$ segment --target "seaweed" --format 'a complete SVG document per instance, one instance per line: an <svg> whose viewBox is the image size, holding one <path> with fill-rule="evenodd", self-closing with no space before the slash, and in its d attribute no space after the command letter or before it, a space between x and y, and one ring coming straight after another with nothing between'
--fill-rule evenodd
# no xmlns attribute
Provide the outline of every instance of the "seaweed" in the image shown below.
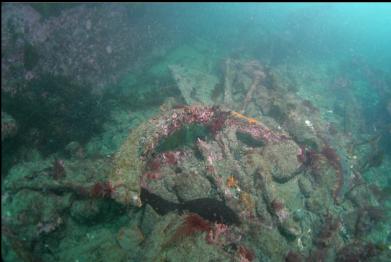
<svg viewBox="0 0 391 262"><path fill-rule="evenodd" d="M174 234L169 241L164 244L164 247L172 246L171 245L183 240L184 238L192 236L197 233L202 232L209 232L212 228L210 222L206 220L197 214L195 213L190 213L186 215L185 216L182 223L176 230Z"/></svg>
<svg viewBox="0 0 391 262"><path fill-rule="evenodd" d="M335 169L336 176L336 180L333 191L333 196L334 202L338 203L339 198L341 194L344 182L342 165L341 164L340 158L336 152L336 150L332 148L328 145L326 145L326 146L322 148L321 153L322 155L326 157L326 158L334 169Z"/></svg>
<svg viewBox="0 0 391 262"><path fill-rule="evenodd" d="M52 174L53 178L57 180L57 179L62 178L66 175L65 174L64 161L62 160L55 159L54 164L53 162Z"/></svg>
<svg viewBox="0 0 391 262"><path fill-rule="evenodd" d="M366 244L359 242L354 242L342 248L337 252L337 256L336 261L341 262L367 261L370 258L375 257L380 254L381 250L378 246L372 243L368 243Z"/></svg>
<svg viewBox="0 0 391 262"><path fill-rule="evenodd" d="M297 156L298 161L302 163L305 168L317 169L317 162L319 159L319 155L314 149L307 147L301 147L300 152Z"/></svg>
<svg viewBox="0 0 391 262"><path fill-rule="evenodd" d="M387 217L387 209L381 207L371 206L366 206L357 210L358 216L355 227L355 232L356 236L361 236L366 234L370 232L377 224L381 222L386 221Z"/></svg>
<svg viewBox="0 0 391 262"><path fill-rule="evenodd" d="M326 146L322 148L321 152L323 156L325 156L332 166L336 169L342 169L339 156L338 155L335 150L328 145L326 145Z"/></svg>
<svg viewBox="0 0 391 262"><path fill-rule="evenodd" d="M325 248L331 245L332 242L340 226L340 220L336 218L335 218L329 213L324 217L323 226L314 240L315 244L320 248Z"/></svg>
<svg viewBox="0 0 391 262"><path fill-rule="evenodd" d="M208 126L209 131L211 132L214 137L222 128L223 128L229 112L224 112L217 109L216 111L215 109L215 114L214 118Z"/></svg>
<svg viewBox="0 0 391 262"><path fill-rule="evenodd" d="M285 257L285 262L300 262L304 261L304 257L300 254L296 252L292 251L289 251L287 255Z"/></svg>
<svg viewBox="0 0 391 262"><path fill-rule="evenodd" d="M92 197L99 198L109 198L115 190L111 183L106 181L104 182L99 182L95 183L93 187L92 186L90 194Z"/></svg>
<svg viewBox="0 0 391 262"><path fill-rule="evenodd" d="M246 261L250 262L254 260L255 259L255 255L253 251L252 251L246 247L242 245L240 245L238 249L239 256L243 259L240 261Z"/></svg>

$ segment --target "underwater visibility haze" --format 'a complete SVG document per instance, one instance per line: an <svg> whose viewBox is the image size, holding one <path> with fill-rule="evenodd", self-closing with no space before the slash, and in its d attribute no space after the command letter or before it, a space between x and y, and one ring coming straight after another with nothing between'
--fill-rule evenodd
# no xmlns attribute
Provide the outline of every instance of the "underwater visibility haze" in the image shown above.
<svg viewBox="0 0 391 262"><path fill-rule="evenodd" d="M238 261L391 261L391 3L3 3L1 7L1 133L2 149L1 166L2 261Z"/></svg>

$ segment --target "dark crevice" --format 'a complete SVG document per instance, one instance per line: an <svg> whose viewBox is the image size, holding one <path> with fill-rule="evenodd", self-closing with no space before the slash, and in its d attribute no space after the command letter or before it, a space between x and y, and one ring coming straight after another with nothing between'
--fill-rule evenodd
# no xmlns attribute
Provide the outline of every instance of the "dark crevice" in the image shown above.
<svg viewBox="0 0 391 262"><path fill-rule="evenodd" d="M266 143L262 142L264 141L258 140L254 138L249 134L243 132L237 131L236 134L237 139L248 146L253 147L260 147L264 145Z"/></svg>
<svg viewBox="0 0 391 262"><path fill-rule="evenodd" d="M240 223L239 217L237 215L232 209L226 206L224 202L215 199L207 198L203 198L201 199L197 199L185 202L182 206L183 209L198 214L202 217L210 221L215 222L227 224L234 224L239 225Z"/></svg>
<svg viewBox="0 0 391 262"><path fill-rule="evenodd" d="M179 210L180 208L180 204L174 203L166 200L155 194L154 194L143 188L142 187L141 194L141 200L143 204L148 204L160 215L164 215L172 211Z"/></svg>
<svg viewBox="0 0 391 262"><path fill-rule="evenodd" d="M168 201L152 193L145 189L142 189L141 194L141 199L144 204L149 204L160 215L164 215L172 211L176 211L180 213L187 211L191 212L196 213L202 217L212 222L222 223L227 224L234 224L239 225L240 221L238 215L231 209L222 201L217 200L209 198L203 198L187 201L179 204Z"/></svg>

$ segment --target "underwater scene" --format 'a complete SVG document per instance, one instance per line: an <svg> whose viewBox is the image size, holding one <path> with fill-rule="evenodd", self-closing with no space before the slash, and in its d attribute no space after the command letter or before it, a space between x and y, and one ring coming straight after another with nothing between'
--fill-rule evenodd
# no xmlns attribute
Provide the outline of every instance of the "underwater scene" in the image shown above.
<svg viewBox="0 0 391 262"><path fill-rule="evenodd" d="M253 261L320 262L391 261L391 3L29 3L1 3L1 261L115 262L119 261L184 262L249 262Z"/></svg>

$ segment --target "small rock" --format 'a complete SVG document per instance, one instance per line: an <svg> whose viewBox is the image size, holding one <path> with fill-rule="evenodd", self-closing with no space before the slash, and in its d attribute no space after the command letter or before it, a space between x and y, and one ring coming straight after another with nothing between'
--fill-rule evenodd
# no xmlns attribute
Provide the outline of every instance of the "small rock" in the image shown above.
<svg viewBox="0 0 391 262"><path fill-rule="evenodd" d="M145 235L149 235L152 231L156 224L159 220L159 216L160 217L156 212L151 206L147 204L144 211L144 215L141 224L141 229L144 234Z"/></svg>
<svg viewBox="0 0 391 262"><path fill-rule="evenodd" d="M121 248L126 250L127 251L136 251L138 247L144 240L144 235L137 225L134 225L130 227L122 227L119 231L116 238L118 243L121 247Z"/></svg>
<svg viewBox="0 0 391 262"><path fill-rule="evenodd" d="M209 192L211 192L211 186L208 180L204 177L199 175L191 174L179 174L175 179L175 187L177 194L178 198L182 201L187 201L200 198L205 198L209 197Z"/></svg>
<svg viewBox="0 0 391 262"><path fill-rule="evenodd" d="M300 177L300 179L298 181L298 185L302 194L306 197L309 197L311 193L313 190L311 183L306 177Z"/></svg>
<svg viewBox="0 0 391 262"><path fill-rule="evenodd" d="M291 219L286 219L280 226L281 230L283 235L289 239L295 239L301 234L301 230L298 224L297 224Z"/></svg>
<svg viewBox="0 0 391 262"><path fill-rule="evenodd" d="M80 201L75 201L72 205L70 212L72 218L78 222L82 224L91 222L95 220L99 217L100 211L96 201L88 200L78 200Z"/></svg>
<svg viewBox="0 0 391 262"><path fill-rule="evenodd" d="M80 147L80 145L77 141L73 141L69 143L65 148L66 151L73 155Z"/></svg>
<svg viewBox="0 0 391 262"><path fill-rule="evenodd" d="M297 174L298 167L300 166L300 163L298 162L297 155L299 148L293 141L288 140L286 141L282 141L278 144L266 145L264 151L265 151L264 155L265 159L274 164L274 165L271 171L274 180L280 183L284 183L288 181Z"/></svg>
<svg viewBox="0 0 391 262"><path fill-rule="evenodd" d="M42 222L38 223L37 228L37 234L39 235L44 234L48 234L56 230L63 222L62 218L60 217L56 217L58 218L54 218L49 221Z"/></svg>

